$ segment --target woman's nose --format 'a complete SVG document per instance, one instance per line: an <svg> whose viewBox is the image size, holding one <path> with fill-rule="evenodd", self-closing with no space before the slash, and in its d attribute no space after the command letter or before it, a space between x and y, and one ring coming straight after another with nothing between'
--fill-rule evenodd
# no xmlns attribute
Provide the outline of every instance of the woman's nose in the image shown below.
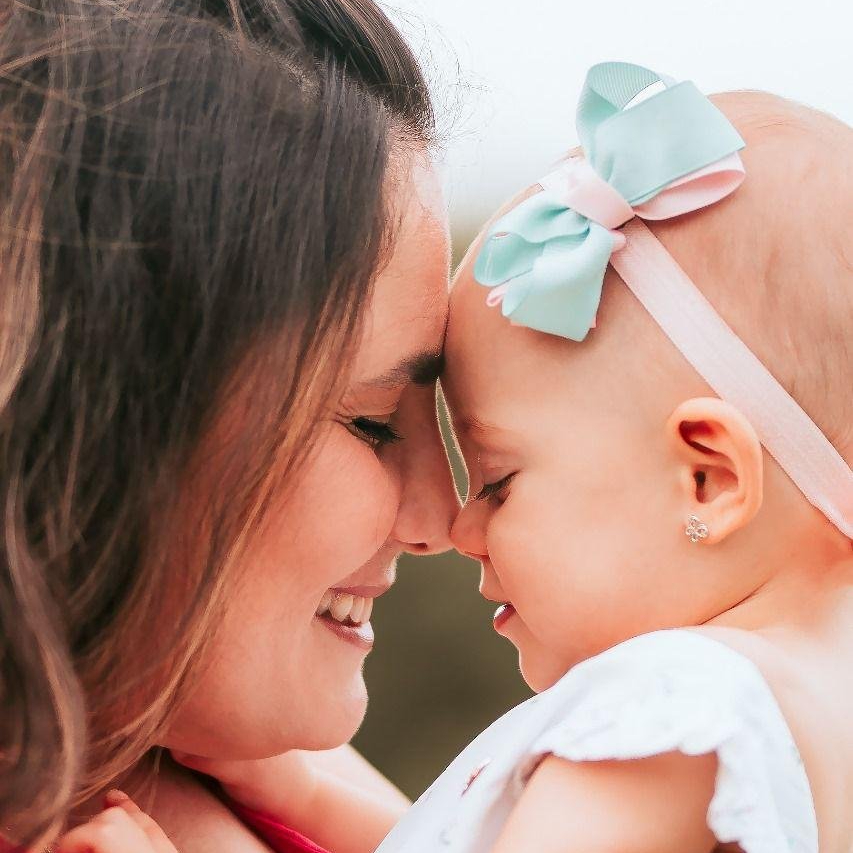
<svg viewBox="0 0 853 853"><path fill-rule="evenodd" d="M459 509L459 502L446 450L441 435L435 405L434 390L430 396L427 389L416 389L421 400L402 402L399 412L400 431L406 439L394 448L401 475L401 499L393 536L408 552L420 555L441 553L451 549L450 529ZM417 407L410 402L420 402Z"/></svg>

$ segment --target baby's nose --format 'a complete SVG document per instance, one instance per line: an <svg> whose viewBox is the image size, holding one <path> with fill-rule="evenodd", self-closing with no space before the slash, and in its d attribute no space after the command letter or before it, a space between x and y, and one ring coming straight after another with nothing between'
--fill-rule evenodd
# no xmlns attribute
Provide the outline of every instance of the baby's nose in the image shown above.
<svg viewBox="0 0 853 853"><path fill-rule="evenodd" d="M468 500L460 509L450 531L450 539L455 549L464 555L476 560L481 561L487 558L487 553L485 539L485 528L484 507L476 501Z"/></svg>

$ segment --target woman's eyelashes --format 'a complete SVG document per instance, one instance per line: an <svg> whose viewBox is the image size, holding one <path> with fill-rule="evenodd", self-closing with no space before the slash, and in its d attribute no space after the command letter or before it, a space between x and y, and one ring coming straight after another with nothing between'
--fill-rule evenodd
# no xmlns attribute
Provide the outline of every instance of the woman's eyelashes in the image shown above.
<svg viewBox="0 0 853 853"><path fill-rule="evenodd" d="M365 417L358 417L349 421L349 427L353 434L375 449L400 441L402 437L389 423Z"/></svg>
<svg viewBox="0 0 853 853"><path fill-rule="evenodd" d="M492 483L486 483L477 494L473 496L472 500L479 501L488 500L492 498L496 498L502 500L506 498L505 490L515 476L514 472Z"/></svg>

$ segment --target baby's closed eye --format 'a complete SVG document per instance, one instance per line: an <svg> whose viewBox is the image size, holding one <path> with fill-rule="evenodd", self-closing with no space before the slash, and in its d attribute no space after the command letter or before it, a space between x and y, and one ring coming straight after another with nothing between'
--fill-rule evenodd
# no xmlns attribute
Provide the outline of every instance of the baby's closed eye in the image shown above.
<svg viewBox="0 0 853 853"><path fill-rule="evenodd" d="M506 495L504 493L507 488L515 476L515 472L492 482L486 482L483 486L470 500L483 501L494 498L505 499Z"/></svg>

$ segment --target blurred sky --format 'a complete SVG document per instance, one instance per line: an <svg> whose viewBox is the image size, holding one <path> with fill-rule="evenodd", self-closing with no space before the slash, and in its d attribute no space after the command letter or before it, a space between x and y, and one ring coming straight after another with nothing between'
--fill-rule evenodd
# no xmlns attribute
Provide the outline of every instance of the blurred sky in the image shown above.
<svg viewBox="0 0 853 853"><path fill-rule="evenodd" d="M440 106L442 127L449 130L445 159L447 189L456 236L467 237L500 202L546 172L551 162L576 142L573 114L586 69L597 61L616 60L636 62L680 79L692 79L705 92L737 88L763 88L828 111L853 124L853 0L584 0L393 0L385 5L426 64Z"/></svg>

